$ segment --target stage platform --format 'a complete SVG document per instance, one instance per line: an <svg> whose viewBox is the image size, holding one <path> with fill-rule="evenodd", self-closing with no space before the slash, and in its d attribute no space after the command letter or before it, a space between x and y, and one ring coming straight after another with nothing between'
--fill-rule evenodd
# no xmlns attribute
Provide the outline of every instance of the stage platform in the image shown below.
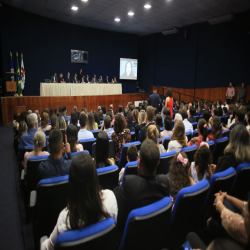
<svg viewBox="0 0 250 250"><path fill-rule="evenodd" d="M89 111L92 109L96 111L98 106L104 105L108 111L110 104L113 104L114 110L118 111L118 106L121 105L125 107L129 101L130 102L134 103L134 101L147 100L149 94L145 93L137 93L133 94L110 95L92 96L62 96L44 97L38 96L16 97L5 97L1 98L2 109L3 119L4 126L12 124L13 118L14 113L19 112L31 110L33 111L38 110L40 114L42 110L48 108L57 108L57 110L62 106L66 106L68 111L69 116L74 106L77 106L78 110L82 110L82 107L86 107Z"/></svg>

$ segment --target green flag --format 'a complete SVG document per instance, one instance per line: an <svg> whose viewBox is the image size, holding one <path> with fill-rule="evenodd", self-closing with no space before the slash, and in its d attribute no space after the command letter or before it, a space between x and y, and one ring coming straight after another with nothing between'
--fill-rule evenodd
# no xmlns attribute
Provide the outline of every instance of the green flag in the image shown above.
<svg viewBox="0 0 250 250"><path fill-rule="evenodd" d="M20 70L18 58L18 53L16 53L17 63L17 73L18 77L17 78L17 88L18 94L20 97L21 87L21 79Z"/></svg>

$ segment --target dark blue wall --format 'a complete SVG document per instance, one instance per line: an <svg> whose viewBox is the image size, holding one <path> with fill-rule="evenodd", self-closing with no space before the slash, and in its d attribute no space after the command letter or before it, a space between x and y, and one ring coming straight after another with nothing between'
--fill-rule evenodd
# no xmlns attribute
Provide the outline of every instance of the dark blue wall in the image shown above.
<svg viewBox="0 0 250 250"><path fill-rule="evenodd" d="M88 74L92 78L93 74L102 75L104 78L107 74L111 80L115 75L119 80L119 66L121 57L128 58L137 58L138 39L137 35L127 34L94 29L65 23L45 18L35 15L4 5L0 10L0 30L2 39L1 43L2 55L3 72L9 71L10 67L10 50L14 54L13 58L15 70L16 70L16 52L19 52L19 64L21 51L24 55L24 61L26 73L26 84L23 95L40 95L40 83L52 76L53 72L62 73L66 76L67 71L71 71L71 76L76 72L77 74L82 67L84 75ZM84 50L89 52L89 64L72 64L70 56L71 49ZM123 93L127 93L136 92L136 81L121 81L123 84Z"/></svg>
<svg viewBox="0 0 250 250"><path fill-rule="evenodd" d="M138 48L139 70L138 80L141 86L147 91L149 90L149 85L158 85L189 89L227 86L230 81L235 85L239 85L243 82L250 85L250 11L237 15L236 21L215 25L211 25L207 22L193 25L180 29L179 33L165 36L159 33L144 37L139 37Z"/></svg>

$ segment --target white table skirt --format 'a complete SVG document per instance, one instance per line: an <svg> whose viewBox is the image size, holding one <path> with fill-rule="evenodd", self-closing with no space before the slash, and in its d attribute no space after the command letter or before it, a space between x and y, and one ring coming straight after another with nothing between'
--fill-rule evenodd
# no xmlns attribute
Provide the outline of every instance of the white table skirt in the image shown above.
<svg viewBox="0 0 250 250"><path fill-rule="evenodd" d="M117 95L122 94L122 84L119 83L115 84L83 84L79 83L75 84L71 83L40 83L40 96L83 96L104 95Z"/></svg>

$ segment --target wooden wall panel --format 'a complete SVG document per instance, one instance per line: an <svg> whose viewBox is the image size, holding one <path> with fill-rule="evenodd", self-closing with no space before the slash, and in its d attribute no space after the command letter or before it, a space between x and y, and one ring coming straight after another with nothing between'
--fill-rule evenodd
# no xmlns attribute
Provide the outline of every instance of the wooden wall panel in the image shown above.
<svg viewBox="0 0 250 250"><path fill-rule="evenodd" d="M81 96L59 97L42 97L38 96L30 97L7 97L1 98L3 119L4 125L12 124L13 118L13 114L17 112L17 106L26 106L26 111L30 110L34 111L38 109L40 113L43 109L50 108L48 109L55 108L60 109L58 108L62 106L66 106L68 111L69 116L74 106L77 106L80 111L84 106L89 110L97 110L97 107L100 106L105 105L107 111L109 109L109 105L113 103L114 109L118 111L118 106L121 105L126 106L129 101L132 102L142 100L147 100L149 94L143 93L139 94L125 94L121 95L99 96Z"/></svg>

